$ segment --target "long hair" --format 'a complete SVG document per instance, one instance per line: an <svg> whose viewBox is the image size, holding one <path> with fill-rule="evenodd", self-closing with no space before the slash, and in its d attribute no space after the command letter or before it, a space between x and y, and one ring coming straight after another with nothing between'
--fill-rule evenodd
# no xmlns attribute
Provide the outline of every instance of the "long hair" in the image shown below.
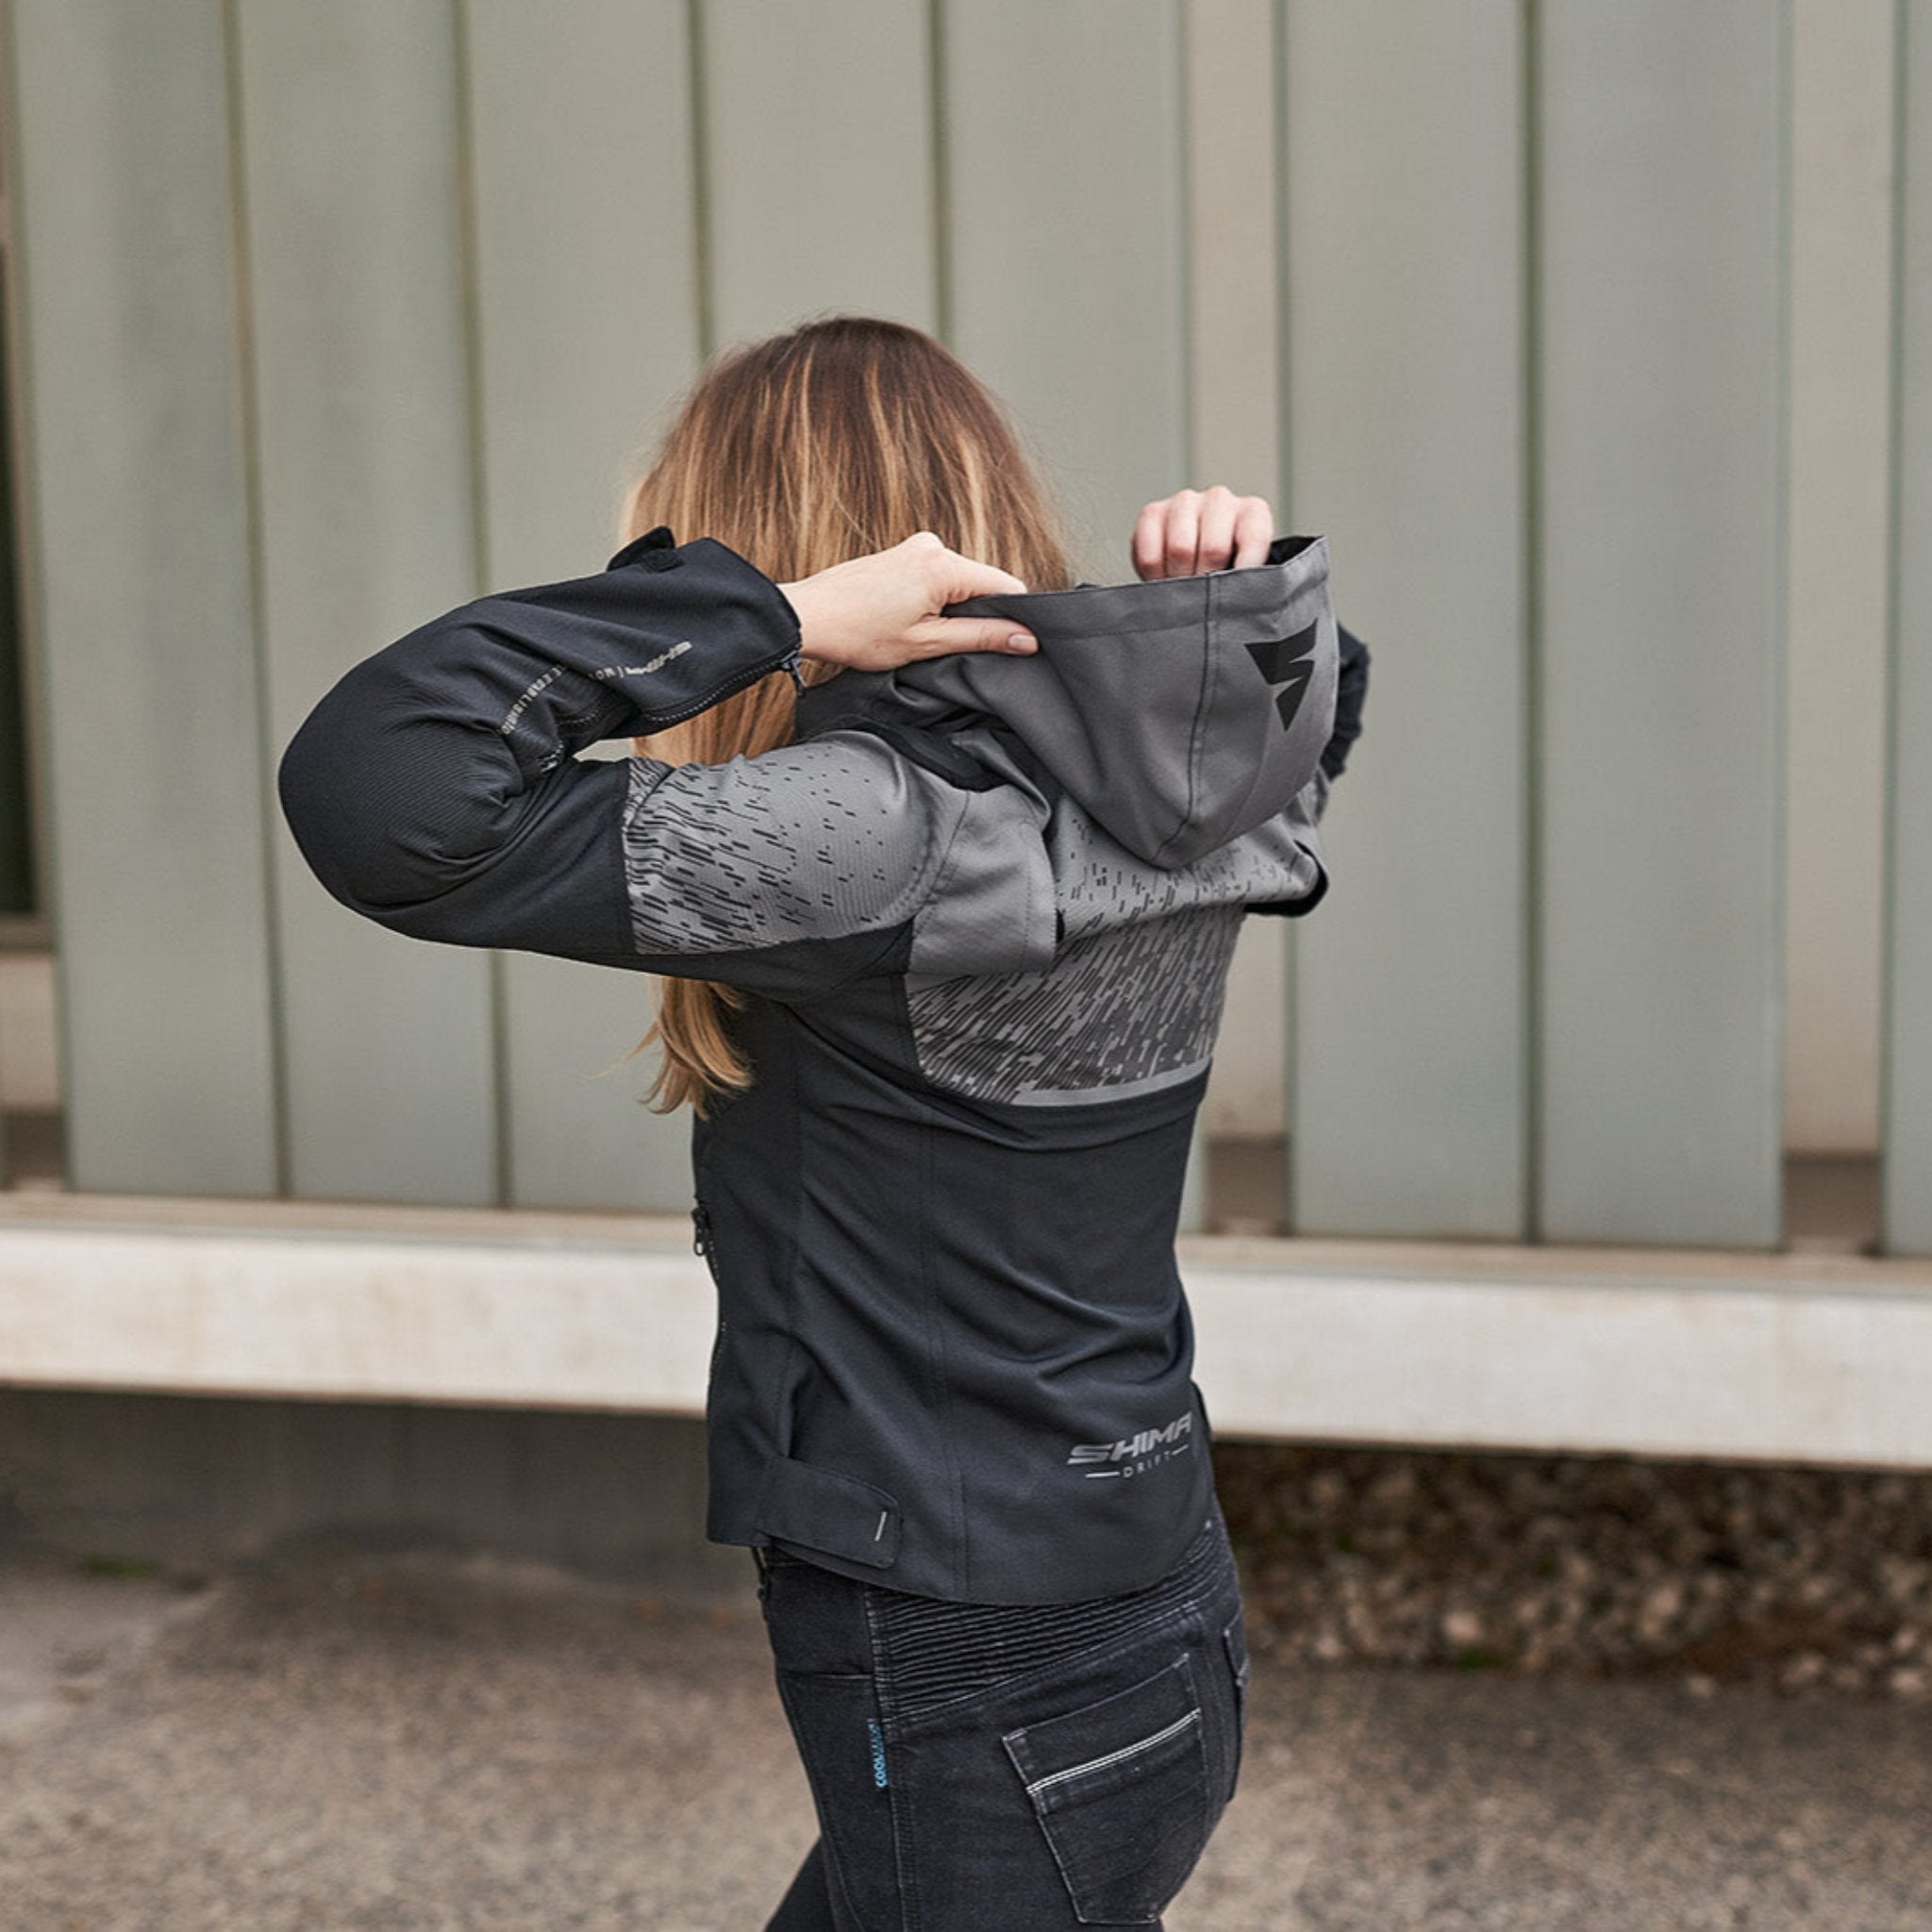
<svg viewBox="0 0 1932 1932"><path fill-rule="evenodd" d="M655 463L629 492L625 520L625 540L665 524L681 541L707 535L727 545L775 582L791 582L927 529L959 553L1003 568L1035 590L1064 589L1070 577L1060 531L999 404L950 352L928 335L900 324L861 317L834 317L728 353L703 374L669 431ZM658 981L656 1021L642 1043L661 1045L663 1060L648 1097L660 1112L690 1103L702 1115L712 1097L748 1086L752 1073L732 1036L730 1011L742 1002L733 990L693 978ZM792 741L795 691L784 673L773 675L670 731L636 742L641 753L671 762L722 763ZM808 664L808 679L830 672Z"/></svg>

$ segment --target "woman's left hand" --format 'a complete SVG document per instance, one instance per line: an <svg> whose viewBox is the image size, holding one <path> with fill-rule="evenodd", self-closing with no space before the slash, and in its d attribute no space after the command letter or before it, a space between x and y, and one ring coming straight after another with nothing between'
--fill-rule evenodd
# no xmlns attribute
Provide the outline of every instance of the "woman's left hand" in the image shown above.
<svg viewBox="0 0 1932 1932"><path fill-rule="evenodd" d="M852 559L797 582L778 586L798 615L803 658L869 671L891 670L916 660L950 653L986 651L1030 656L1038 647L1033 636L1009 619L942 616L945 606L976 596L1024 592L1024 585L1008 573L952 552L931 532L920 532L890 549Z"/></svg>
<svg viewBox="0 0 1932 1932"><path fill-rule="evenodd" d="M1143 507L1136 522L1131 543L1133 566L1142 581L1188 575L1233 567L1243 568L1265 562L1274 536L1273 511L1267 501L1257 496L1239 496L1221 484L1203 491L1188 490Z"/></svg>

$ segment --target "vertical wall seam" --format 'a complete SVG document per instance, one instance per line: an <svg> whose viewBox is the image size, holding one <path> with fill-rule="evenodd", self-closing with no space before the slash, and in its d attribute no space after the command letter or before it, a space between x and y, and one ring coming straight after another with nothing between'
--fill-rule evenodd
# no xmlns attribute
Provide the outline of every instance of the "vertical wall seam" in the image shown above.
<svg viewBox="0 0 1932 1932"><path fill-rule="evenodd" d="M9 931L28 945L52 944L53 850L49 825L52 799L42 737L45 717L36 674L39 659L30 590L33 557L27 497L25 357L24 352L25 305L13 286L20 280L20 192L22 154L12 0L0 1L0 121L5 123L5 154L0 159L0 289L6 298L0 382L4 382L7 478L12 505L10 558L18 632L18 670L27 865L32 891L32 911L8 921ZM0 1154L0 1178L4 1178L4 1154Z"/></svg>
<svg viewBox="0 0 1932 1932"><path fill-rule="evenodd" d="M1182 483L1198 488L1202 480L1197 437L1195 342L1193 317L1197 263L1192 199L1195 172L1191 148L1193 119L1191 109L1191 71L1184 4L1169 0L1170 42L1173 56L1170 101L1175 133L1175 223L1172 277L1177 309L1175 338L1178 364L1178 422ZM1193 1119L1180 1226L1183 1232L1198 1232L1209 1227L1209 1169L1205 1114L1198 1109Z"/></svg>
<svg viewBox="0 0 1932 1932"><path fill-rule="evenodd" d="M41 871L33 782L34 754L20 611L19 575L11 542L0 551L0 591L13 624L12 690L0 699L0 738L7 738L15 769L0 779L0 784L18 803L19 816L9 837L0 824L0 841L9 848L0 855L0 868L14 862L23 868L25 902L13 911L0 906L0 949L11 941L27 945L41 942L38 881ZM0 445L11 443L12 395L0 384ZM0 468L7 486L0 493L0 523L12 526L14 494L10 467ZM0 180L0 263L4 263L6 213L4 180ZM5 820L8 807L0 803L0 822Z"/></svg>
<svg viewBox="0 0 1932 1932"><path fill-rule="evenodd" d="M43 536L32 480L37 475L37 419L31 408L33 358L24 184L25 170L19 47L14 0L0 0L0 137L4 137L6 342L4 378L8 386L9 435L7 454L14 508L12 537L20 628L20 667L38 917L44 922L58 976L64 957L56 827L57 804L51 774L52 702L48 684ZM57 1000L58 1064L63 1085L72 1061L67 1036L70 1004L64 997Z"/></svg>
<svg viewBox="0 0 1932 1932"><path fill-rule="evenodd" d="M1533 1243L1543 1241L1545 958L1541 886L1544 869L1544 688L1542 675L1544 441L1541 402L1543 333L1542 155L1541 117L1542 61L1541 0L1521 0L1521 129L1523 212L1521 290L1523 450L1521 587L1523 690L1520 877L1521 882L1524 1011L1521 1036L1523 1133L1520 1222L1523 1239Z"/></svg>
<svg viewBox="0 0 1932 1932"><path fill-rule="evenodd" d="M483 376L479 208L476 178L473 48L469 27L469 0L451 0L456 153L454 158L462 345L464 359L464 400L474 593L480 594L489 587L491 570L491 549L488 512L488 455Z"/></svg>
<svg viewBox="0 0 1932 1932"><path fill-rule="evenodd" d="M952 225L952 186L944 0L929 0L926 8L929 122L930 220L932 224L935 332L943 342L953 345L955 324L955 286Z"/></svg>
<svg viewBox="0 0 1932 1932"><path fill-rule="evenodd" d="M1276 471L1281 497L1279 523L1283 529L1298 528L1291 463L1292 395L1291 344L1291 325L1288 182L1289 178L1288 0L1274 0L1271 16L1271 83L1274 91L1272 193L1276 365ZM1280 1204L1283 1228L1291 1235L1298 1231L1297 1171L1300 1156L1300 937L1293 922L1286 922L1290 928L1283 938L1283 999L1286 1009L1283 1057L1285 1144Z"/></svg>
<svg viewBox="0 0 1932 1932"><path fill-rule="evenodd" d="M1895 0L1893 30L1892 167L1889 369L1889 422L1884 700L1886 710L1881 917L1879 1108L1880 1221L1877 1248L1881 1254L1895 1253L1900 1179L1892 1151L1896 1136L1897 945L1896 900L1901 887L1900 774L1904 751L1900 709L1903 676L1903 541L1908 205L1911 187L1909 172L1909 8L1907 0Z"/></svg>
<svg viewBox="0 0 1932 1932"><path fill-rule="evenodd" d="M468 489L470 510L472 593L482 594L490 586L492 565L488 508L488 464L480 275L481 244L477 180L473 49L469 0L450 0L450 25L455 143L454 165ZM492 1197L498 1206L508 1207L514 1198L514 1150L511 1116L508 969L502 950L491 949L486 965L491 1132Z"/></svg>
<svg viewBox="0 0 1932 1932"><path fill-rule="evenodd" d="M1189 487L1202 485L1196 402L1197 351L1194 318L1199 265L1194 228L1192 197L1196 172L1192 151L1193 123L1191 101L1191 73L1185 5L1179 0L1170 0L1171 42L1174 52L1174 78L1171 98L1176 134L1176 236L1174 265L1176 314L1176 341L1180 366L1179 420L1181 460Z"/></svg>
<svg viewBox="0 0 1932 1932"><path fill-rule="evenodd" d="M1289 48L1288 0L1274 0L1272 18L1274 85L1276 91L1274 136L1273 176L1277 383L1276 424L1277 471L1282 497L1283 527L1295 528L1298 507L1294 502L1291 463L1292 408L1291 348L1291 325L1288 182L1289 178L1289 98L1287 85Z"/></svg>
<svg viewBox="0 0 1932 1932"><path fill-rule="evenodd" d="M1786 1008L1789 999L1789 714L1791 636L1790 597L1793 350L1795 37L1791 0L1780 0L1778 22L1777 181L1777 260L1776 401L1773 581L1774 595L1773 670L1769 724L1771 774L1769 879L1770 917L1767 922L1766 1051L1773 1091L1766 1117L1770 1144L1765 1151L1771 1185L1769 1246L1784 1245L1784 1127L1787 1101Z"/></svg>
<svg viewBox="0 0 1932 1932"><path fill-rule="evenodd" d="M718 347L714 280L715 265L711 236L712 198L709 155L710 120L708 98L704 0L686 0L689 120L691 149L692 277L695 309L694 321L701 360L708 360Z"/></svg>
<svg viewBox="0 0 1932 1932"><path fill-rule="evenodd" d="M265 553L260 409L245 142L240 0L222 0L222 25L229 179L230 253L250 615L256 691L258 781L262 801L261 858L265 957L268 983L274 1187L278 1198L293 1194L292 1128L286 972L281 927L277 845L279 806L275 778L272 675Z"/></svg>
<svg viewBox="0 0 1932 1932"><path fill-rule="evenodd" d="M43 589L37 499L29 493L29 478L36 475L34 423L27 405L31 391L24 205L25 143L20 108L19 59L13 0L0 0L0 99L4 104L6 224L6 368L11 433L7 457L13 489L15 583L18 602L21 687L37 908L47 928L56 976L57 1075L64 1120L71 1057L71 1006L59 978L67 953L63 941L55 827L55 789L51 781L51 693L47 687ZM5 1144L0 1141L0 1184L8 1174Z"/></svg>

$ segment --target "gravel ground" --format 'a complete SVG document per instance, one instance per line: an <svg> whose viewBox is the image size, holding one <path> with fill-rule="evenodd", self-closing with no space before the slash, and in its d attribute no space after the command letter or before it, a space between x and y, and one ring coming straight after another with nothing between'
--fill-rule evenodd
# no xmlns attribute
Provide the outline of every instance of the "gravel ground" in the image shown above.
<svg viewBox="0 0 1932 1932"><path fill-rule="evenodd" d="M1707 1696L1722 1683L1917 1702L1932 1700L1932 1475L1660 1462L1641 1459L1223 1443L1215 1449L1222 1498L1247 1581L1251 1642L1287 1662L1443 1665L1518 1675L1672 1678Z"/></svg>
<svg viewBox="0 0 1932 1932"><path fill-rule="evenodd" d="M754 1603L691 1611L528 1564L345 1549L289 1556L169 1595L166 1578L0 1560L0 1658L42 1685L41 1709L0 1733L0 1925L8 1932L744 1932L760 1925L812 1835L811 1807L783 1724ZM1723 1690L1695 1700L1670 1683L1574 1682L1425 1670L1307 1668L1267 1656L1256 1661L1241 1792L1167 1924L1173 1932L1916 1932L1932 1924L1932 1743L1921 1712L1889 1702Z"/></svg>

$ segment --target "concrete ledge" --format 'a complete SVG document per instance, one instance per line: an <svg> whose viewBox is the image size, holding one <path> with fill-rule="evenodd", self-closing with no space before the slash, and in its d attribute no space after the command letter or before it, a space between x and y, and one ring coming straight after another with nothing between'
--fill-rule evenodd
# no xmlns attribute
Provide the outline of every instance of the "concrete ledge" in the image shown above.
<svg viewBox="0 0 1932 1932"><path fill-rule="evenodd" d="M714 1321L710 1279L690 1248L689 1223L662 1218L492 1215L424 1209L296 1208L165 1202L166 1218L138 1225L130 1204L91 1205L58 1222L14 1213L0 1221L0 1382L20 1386L375 1400L403 1399L701 1414Z"/></svg>
<svg viewBox="0 0 1932 1932"><path fill-rule="evenodd" d="M1184 1241L1181 1259L1194 1309L1201 1378L1218 1430L1229 1435L1932 1467L1932 1265L1820 1256L1758 1256L1208 1239ZM712 1331L711 1288L681 1218L15 1196L0 1204L0 1385L700 1413Z"/></svg>
<svg viewBox="0 0 1932 1932"><path fill-rule="evenodd" d="M1932 1284L1884 1277L1855 1284L1826 1279L1622 1276L1566 1272L1555 1257L1542 1269L1482 1276L1287 1266L1274 1274L1193 1264L1186 1274L1196 1316L1199 1381L1224 1435L1932 1468Z"/></svg>

